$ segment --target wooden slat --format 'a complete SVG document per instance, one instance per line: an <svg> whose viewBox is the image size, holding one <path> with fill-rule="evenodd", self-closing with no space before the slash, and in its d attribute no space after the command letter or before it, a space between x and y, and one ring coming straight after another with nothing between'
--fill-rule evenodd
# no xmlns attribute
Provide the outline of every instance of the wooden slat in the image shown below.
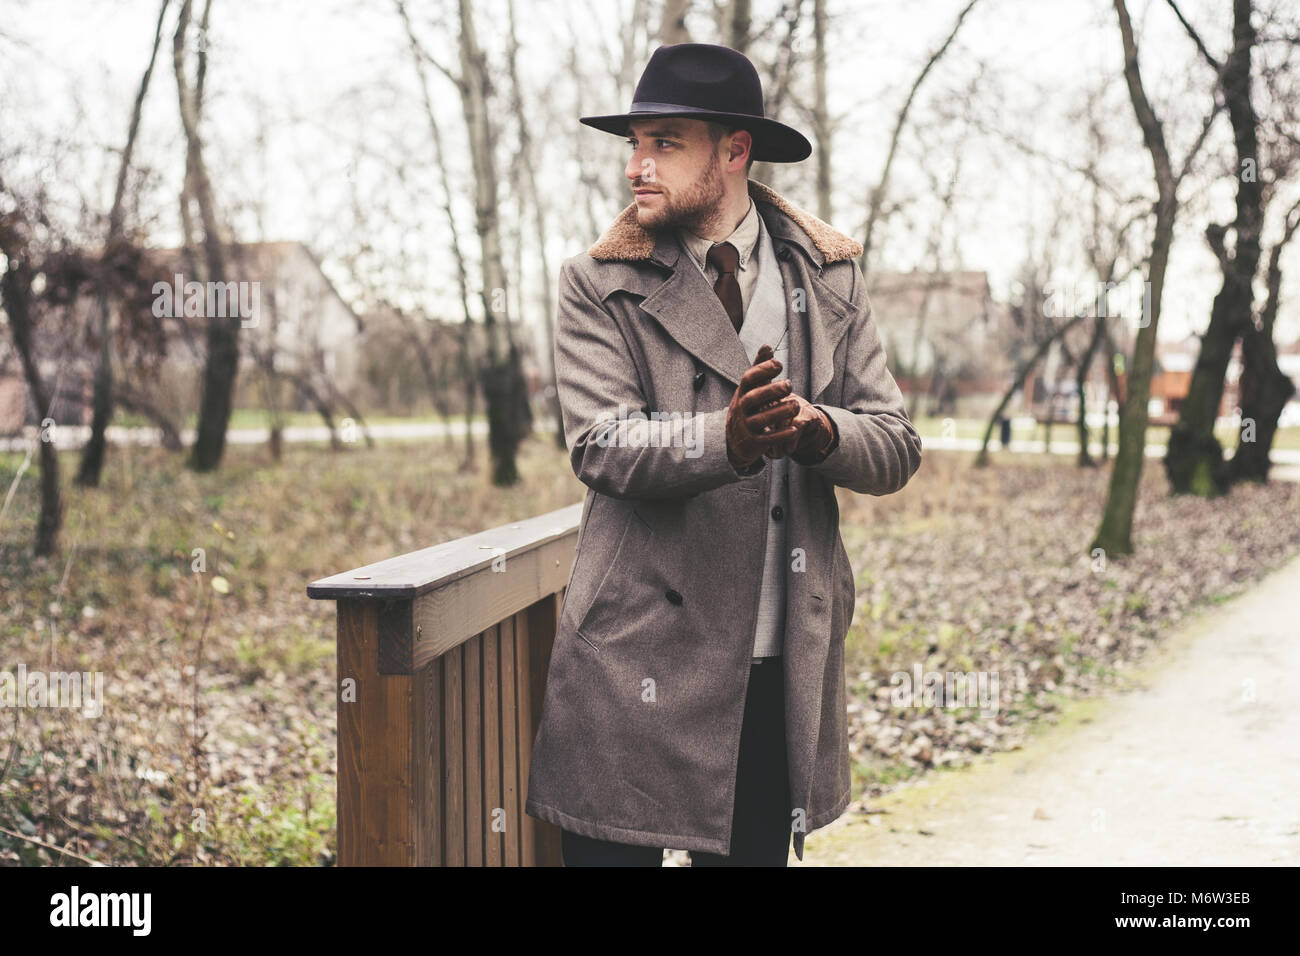
<svg viewBox="0 0 1300 956"><path fill-rule="evenodd" d="M411 742L413 738L412 678L408 676L380 676L377 672L378 616L374 604L353 600L340 600L337 609L337 664L340 693L345 680L355 680L356 701L338 699L338 749L337 804L340 865L410 865L415 861L412 806Z"/></svg>
<svg viewBox="0 0 1300 956"><path fill-rule="evenodd" d="M540 724L548 669L559 617L559 603L554 593L532 605L526 610L529 654L529 668L527 672L529 687L529 706L527 712L529 721L528 748L530 755L532 743ZM534 821L534 866L562 866L559 828L544 821Z"/></svg>
<svg viewBox="0 0 1300 956"><path fill-rule="evenodd" d="M444 747L443 780L444 815L443 819L444 866L466 866L465 820L463 702L463 646L450 650L443 658L443 735Z"/></svg>
<svg viewBox="0 0 1300 956"><path fill-rule="evenodd" d="M415 736L414 768L416 815L416 842L415 864L422 866L443 866L443 775L442 660L436 660L424 668L416 677L417 732Z"/></svg>
<svg viewBox="0 0 1300 956"><path fill-rule="evenodd" d="M523 804L519 782L519 748L516 682L516 649L518 629L514 617L500 624L499 661L499 675L501 722L502 806L506 813L506 832L502 834L503 866L519 867L522 830Z"/></svg>
<svg viewBox="0 0 1300 956"><path fill-rule="evenodd" d="M503 848L504 834L500 829L504 807L502 795L502 768L499 663L500 633L504 625L500 624L484 632L482 640L482 695L483 769L483 813L484 866L499 867L503 865L504 853Z"/></svg>
<svg viewBox="0 0 1300 956"><path fill-rule="evenodd" d="M484 865L483 772L481 659L482 635L464 643L464 694L463 698L464 734L465 853L467 866L478 867Z"/></svg>
<svg viewBox="0 0 1300 956"><path fill-rule="evenodd" d="M516 645L516 669L515 673L516 703L515 717L519 751L519 771L521 795L521 808L526 802L527 788L534 732L532 721L531 693L532 693L530 645L526 611L515 615ZM520 820L521 840L521 865L527 867L535 866L538 820L521 812Z"/></svg>

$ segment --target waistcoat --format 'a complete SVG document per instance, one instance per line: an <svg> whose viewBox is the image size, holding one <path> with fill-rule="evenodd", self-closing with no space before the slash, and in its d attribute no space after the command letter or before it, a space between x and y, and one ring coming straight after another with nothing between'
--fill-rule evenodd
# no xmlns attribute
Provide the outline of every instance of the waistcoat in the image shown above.
<svg viewBox="0 0 1300 956"><path fill-rule="evenodd" d="M782 654L786 598L786 513L788 509L788 477L789 461L787 457L768 461L766 466L772 470L766 514L766 539L762 583L756 620L753 655L757 658ZM791 376L787 310L788 302L782 276L765 224L760 216L760 231L755 250L758 268L757 281L752 300L746 310L740 332L741 343L751 364L763 343L773 346L774 357L783 365L778 379Z"/></svg>

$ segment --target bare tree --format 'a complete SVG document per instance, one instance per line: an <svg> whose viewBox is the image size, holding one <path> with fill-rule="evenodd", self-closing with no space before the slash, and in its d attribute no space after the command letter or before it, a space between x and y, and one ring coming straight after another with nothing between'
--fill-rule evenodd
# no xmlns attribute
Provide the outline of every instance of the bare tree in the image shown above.
<svg viewBox="0 0 1300 956"><path fill-rule="evenodd" d="M1217 106L1206 118L1199 135L1187 154L1180 172L1175 172L1165 141L1162 124L1148 98L1139 67L1138 48L1125 0L1114 0L1124 56L1124 75L1133 109L1152 163L1158 198L1155 203L1155 224L1147 266L1147 281L1150 285L1150 314L1142 316L1127 373L1125 398L1120 411L1118 452L1113 465L1107 499L1100 526L1088 549L1101 549L1108 555L1130 554L1133 550L1131 533L1145 451L1148 405L1156 339L1165 279L1178 204L1177 191L1205 139L1219 110Z"/></svg>
<svg viewBox="0 0 1300 956"><path fill-rule="evenodd" d="M113 415L113 366L114 356L110 298L107 289L101 288L98 294L100 352L94 378L91 434L83 449L76 481L80 485L88 487L98 486L106 452L106 432ZM124 205L128 178L140 123L143 104L148 90L161 42L163 22L171 0L161 1L148 63L141 80L131 113L126 141L120 160L113 201L109 216L104 254L108 258L123 232Z"/></svg>
<svg viewBox="0 0 1300 956"><path fill-rule="evenodd" d="M827 86L827 21L826 0L813 0L813 25L814 43L813 60L814 100L811 119L811 126L816 144L816 188L818 215L823 221L829 222L832 217L832 170L831 166L833 129L830 117Z"/></svg>
<svg viewBox="0 0 1300 956"><path fill-rule="evenodd" d="M1300 201L1288 210L1284 220L1283 234L1271 249L1266 272L1266 299L1257 322L1247 322L1242 337L1243 369L1240 381L1242 421L1255 423L1254 441L1241 440L1229 464L1229 481L1266 481L1271 465L1269 453L1282 409L1296 392L1295 383L1278 368L1274 332L1281 291L1281 255L1300 227Z"/></svg>
<svg viewBox="0 0 1300 956"><path fill-rule="evenodd" d="M200 94L206 67L206 48L200 43L198 73L192 87L186 71L186 36L191 20L192 0L182 0L173 42L173 61L181 118L187 145L187 182L185 194L198 208L203 234L203 256L199 274L203 283L224 281L226 274L224 250L216 213L213 191L204 158L200 127ZM230 316L206 316L206 355L197 433L190 460L191 467L198 471L211 471L219 466L225 447L227 429L233 406L233 395L239 364L239 331L242 321L236 309L229 309ZM210 0L205 5L201 27L206 36L211 5Z"/></svg>
<svg viewBox="0 0 1300 956"><path fill-rule="evenodd" d="M544 340L548 345L554 341L555 325L552 295L552 276L546 249L548 234L545 204L537 185L536 170L538 163L530 130L530 111L525 105L517 64L519 47L516 32L514 0L508 0L509 47L507 57L514 111L519 127L519 149L517 155L521 168L521 179L527 188L527 196L531 203L536 234L536 244L541 276ZM561 407L559 402L554 359L549 346L542 361L549 387L549 403L555 424L554 437L558 448L566 448ZM523 211L521 207L521 234L523 226ZM522 300L522 282L520 282L520 295Z"/></svg>
<svg viewBox="0 0 1300 956"><path fill-rule="evenodd" d="M895 119L884 164L879 177L868 198L868 211L864 230L863 251L858 261L865 277L869 275L871 254L874 234L881 218L884 200L887 195L891 173L907 120L918 93L925 80L953 43L966 19L979 0L970 0L960 12L946 38L927 60L913 81Z"/></svg>
<svg viewBox="0 0 1300 956"><path fill-rule="evenodd" d="M750 54L765 81L764 86L765 114L780 119L786 100L800 109L813 127L814 136L820 133L812 118L817 108L816 102L811 108L800 102L791 87L799 60L795 42L799 30L804 0L783 0L781 7L769 20L750 29L746 38L747 47L737 47L748 54L748 45L754 36L777 36L779 26L781 34L773 60L767 64ZM770 185L778 168L785 168L783 164L760 161L755 163L750 172L750 178ZM817 140L817 149L828 149L830 143ZM834 122L827 118L828 128Z"/></svg>
<svg viewBox="0 0 1300 956"><path fill-rule="evenodd" d="M433 101L424 67L428 63L439 70L460 89L462 81L430 56L418 40L403 1L396 0L397 11L403 23L416 68L426 117L432 137L442 193L442 204L449 231L449 250L456 265L457 286L463 318L461 345L461 371L465 385L465 454L460 466L460 472L472 472L474 465L473 418L481 373L473 347L473 321L470 306L469 275L453 207L449 173L440 129L433 107Z"/></svg>
<svg viewBox="0 0 1300 956"><path fill-rule="evenodd" d="M1222 398L1227 367L1237 339L1251 321L1254 280L1261 255L1261 231L1263 219L1262 184L1254 169L1259 160L1258 121L1251 94L1252 74L1251 61L1257 33L1251 22L1252 0L1233 0L1233 48L1222 62L1215 58L1172 0L1166 0L1205 60L1215 72L1233 130L1236 156L1236 216L1230 227L1212 223L1205 232L1222 272L1222 285L1213 302L1208 326L1201 338L1201 345L1187 395L1171 433L1164 463L1173 493L1194 493L1209 497L1225 494L1229 485L1226 463L1214 429ZM1224 240L1230 229L1234 239L1231 249Z"/></svg>
<svg viewBox="0 0 1300 956"><path fill-rule="evenodd" d="M1134 317L1112 316L1110 290L1135 270L1130 244L1130 234L1134 226L1145 217L1145 210L1131 211L1131 204L1120 202L1107 206L1105 200L1115 192L1104 184L1099 159L1109 146L1106 131L1109 125L1101 90L1089 97L1084 118L1088 131L1089 145L1084 171L1090 193L1090 227L1085 243L1085 253L1098 289L1092 334L1076 370L1076 382L1078 401L1078 464L1083 467L1093 466L1094 462L1088 449L1089 435L1086 417L1086 384L1095 358L1100 354L1103 363L1109 394L1119 395L1119 388L1113 360L1114 353L1111 317L1126 321ZM1102 405L1103 414L1101 459L1109 460L1109 400Z"/></svg>
<svg viewBox="0 0 1300 956"><path fill-rule="evenodd" d="M57 394L57 379L52 387L41 371L37 342L42 316L66 317L80 292L93 278L89 264L65 245L48 243L36 237L38 233L49 233L51 224L42 212L44 197L26 204L23 197L11 194L4 204L9 210L0 214L0 256L4 261L4 270L0 277L0 300L29 391L31 401L43 419L38 439L40 471L40 507L34 547L36 557L56 553L62 518L59 462L56 447L56 434L48 428ZM0 196L7 191L0 182Z"/></svg>
<svg viewBox="0 0 1300 956"><path fill-rule="evenodd" d="M1270 250L1265 275L1266 298L1258 314L1249 315L1240 328L1243 365L1239 385L1242 428L1236 450L1228 466L1229 482L1266 481L1271 466L1270 452L1281 414L1297 386L1278 366L1274 332L1281 288L1281 253L1295 236L1300 208L1293 204L1281 218L1282 234ZM1268 106L1260 125L1261 153L1268 150L1268 158L1259 160L1262 195L1261 230L1264 213L1300 167L1300 137L1295 133L1300 119L1295 83L1300 45L1294 39L1300 31L1292 7L1279 3L1263 21L1255 42L1264 62L1258 72L1263 82L1263 97ZM1280 49L1285 59L1281 62L1270 62L1272 52ZM1261 171L1267 166L1271 175L1266 177Z"/></svg>
<svg viewBox="0 0 1300 956"><path fill-rule="evenodd" d="M492 73L477 39L471 0L459 0L460 93L475 180L476 230L480 240L486 356L481 368L480 383L486 397L489 422L489 445L492 461L492 482L499 486L513 485L518 479L516 455L518 445L527 433L525 389L516 345L512 338L506 292L508 285L503 262L497 191L498 183L495 149L495 128L488 110Z"/></svg>

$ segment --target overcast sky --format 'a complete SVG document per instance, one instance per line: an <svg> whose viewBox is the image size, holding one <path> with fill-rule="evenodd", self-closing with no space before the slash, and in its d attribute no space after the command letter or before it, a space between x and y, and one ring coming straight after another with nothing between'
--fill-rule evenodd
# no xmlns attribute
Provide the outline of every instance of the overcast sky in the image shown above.
<svg viewBox="0 0 1300 956"><path fill-rule="evenodd" d="M429 133L402 30L391 1L214 0L205 133L219 201L242 239L300 239L319 252L347 295L335 253L364 244L375 249L368 260L376 282L405 286L416 299L457 314ZM1029 247L1042 247L1063 204L1067 220L1082 221L1088 198L1081 180L1057 174L994 134L1001 128L1041 152L1079 166L1088 153L1081 126L1069 114L1102 78L1111 77L1109 134L1120 147L1109 168L1124 193L1153 195L1149 166L1120 77L1120 41L1111 4L1102 0L983 0L921 97L895 173L895 187L915 201L891 226L880 246L885 269L927 268L939 185L958 169L957 202L942 234L939 262L946 268L986 270L997 297L1007 296ZM108 209L115 158L151 41L158 0L0 0L0 150L59 139L76 144L68 191ZM621 44L615 0L516 0L525 83L543 159L537 173L543 189L558 197L573 195L579 151L608 171L609 197L595 217L604 227L627 201L622 140L577 124L577 113L624 110L601 64ZM836 227L860 239L868 189L879 174L895 112L916 70L951 26L959 0L832 1L830 99L842 119L833 151ZM1201 236L1207 221L1231 219L1232 183L1220 171L1231 141L1225 116L1203 154L1205 174L1184 185L1183 211L1167 286L1161 338L1176 338L1204 327L1220 273ZM1176 158L1180 160L1210 102L1211 77L1162 1L1129 0L1142 45L1142 68ZM175 195L184 160L167 34L148 101L139 159L158 179L143 213L158 244L176 241ZM462 238L472 232L463 119L451 84L431 73L438 115L454 170ZM599 238L567 198L552 225L551 268ZM438 18L455 3L411 0L421 35L447 64L455 65L454 25ZM1225 49L1229 26L1222 4L1189 0L1183 8L1215 50ZM1300 245L1290 250L1280 338L1300 336ZM772 185L799 205L814 208L812 163L781 168ZM480 38L494 55L504 48L505 0L476 4ZM1086 278L1078 244L1065 237L1057 256L1060 282ZM585 42L581 83L563 61L575 33ZM717 42L707 16L690 20L695 40ZM542 292L527 261L523 281L531 297ZM358 213L350 199L354 181L370 202ZM755 0L756 14L766 18L776 5ZM974 114L963 106L962 89L973 90ZM1265 240L1276 236L1276 207ZM792 111L781 119L800 127Z"/></svg>

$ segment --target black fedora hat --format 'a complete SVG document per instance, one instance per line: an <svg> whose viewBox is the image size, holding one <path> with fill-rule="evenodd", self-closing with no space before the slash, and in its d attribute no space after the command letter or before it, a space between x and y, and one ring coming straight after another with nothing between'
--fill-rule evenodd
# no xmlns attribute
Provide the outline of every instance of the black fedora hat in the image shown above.
<svg viewBox="0 0 1300 956"><path fill-rule="evenodd" d="M630 121L656 116L701 119L737 126L750 132L753 140L751 154L754 161L779 162L798 162L811 155L811 143L797 130L764 116L761 81L753 63L742 53L726 46L698 43L682 43L659 46L652 54L635 89L629 113L580 117L580 123L617 135L628 135Z"/></svg>

